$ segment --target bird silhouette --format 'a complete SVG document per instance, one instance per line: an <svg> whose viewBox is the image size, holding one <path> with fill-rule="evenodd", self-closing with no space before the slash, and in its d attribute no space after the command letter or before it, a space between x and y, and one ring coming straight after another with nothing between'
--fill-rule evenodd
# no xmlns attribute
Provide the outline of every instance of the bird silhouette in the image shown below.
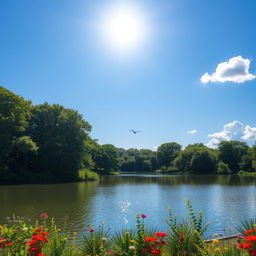
<svg viewBox="0 0 256 256"><path fill-rule="evenodd" d="M136 130L138 131L131 129L130 129L131 133L132 131L134 135L135 134L142 131Z"/></svg>

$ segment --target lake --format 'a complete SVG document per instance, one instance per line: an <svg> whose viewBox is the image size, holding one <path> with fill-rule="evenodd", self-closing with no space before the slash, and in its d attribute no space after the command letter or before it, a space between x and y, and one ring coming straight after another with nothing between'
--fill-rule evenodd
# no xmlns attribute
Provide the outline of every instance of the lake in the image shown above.
<svg viewBox="0 0 256 256"><path fill-rule="evenodd" d="M165 231L167 227L163 218L168 216L168 207L172 208L179 218L183 215L187 216L186 200L190 200L196 212L202 209L205 221L211 222L207 234L207 238L214 233L223 233L223 229L232 228L231 233L237 233L234 229L241 220L256 217L256 178L231 175L226 176L194 175L177 176L169 175L122 174L114 176L102 176L100 182L84 182L47 185L26 185L0 186L0 222L5 224L7 216L22 216L33 221L38 217L40 213L46 212L51 217L55 218L60 227L66 219L71 230L82 234L89 223L96 227L104 222L106 227L116 230L122 228L134 227L137 212L147 214L146 224L150 226L156 226L159 231Z"/></svg>

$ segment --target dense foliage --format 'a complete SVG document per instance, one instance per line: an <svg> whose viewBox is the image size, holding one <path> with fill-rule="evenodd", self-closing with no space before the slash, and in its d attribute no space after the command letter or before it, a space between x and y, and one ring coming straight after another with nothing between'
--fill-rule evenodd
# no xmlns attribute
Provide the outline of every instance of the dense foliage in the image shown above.
<svg viewBox="0 0 256 256"><path fill-rule="evenodd" d="M13 183L34 183L75 181L79 179L79 170L88 170L103 174L117 171L128 172L151 172L182 173L193 173L206 174L213 173L226 174L239 172L249 174L256 171L256 146L249 147L245 142L237 141L222 141L216 149L211 149L200 143L189 145L183 149L177 142L170 142L160 145L156 151L145 149L122 149L110 144L101 145L95 140L90 137L91 125L76 111L57 104L51 105L47 103L36 105L0 86L0 183L4 184Z"/></svg>

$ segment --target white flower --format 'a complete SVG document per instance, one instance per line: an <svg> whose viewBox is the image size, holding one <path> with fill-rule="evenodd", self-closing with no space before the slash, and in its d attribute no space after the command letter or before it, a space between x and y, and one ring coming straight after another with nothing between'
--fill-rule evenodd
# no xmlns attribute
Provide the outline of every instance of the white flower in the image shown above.
<svg viewBox="0 0 256 256"><path fill-rule="evenodd" d="M135 246L131 246L130 245L129 250L135 250Z"/></svg>

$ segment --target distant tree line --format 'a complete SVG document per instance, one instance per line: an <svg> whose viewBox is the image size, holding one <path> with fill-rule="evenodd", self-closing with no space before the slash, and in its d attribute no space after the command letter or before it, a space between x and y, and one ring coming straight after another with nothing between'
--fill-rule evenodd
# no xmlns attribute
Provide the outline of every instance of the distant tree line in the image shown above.
<svg viewBox="0 0 256 256"><path fill-rule="evenodd" d="M110 144L101 145L95 140L90 137L91 125L76 111L57 104L51 105L47 103L37 105L11 92L4 87L0 87L0 184L31 183L64 182L79 180L79 170L84 169L91 170L101 174L115 171L132 172L168 172L175 173L237 173L241 170L249 172L256 172L256 146L249 147L246 143L238 141L224 141L220 143L217 149L211 149L202 144L188 145L183 151L180 145L174 142L166 143L158 147L157 151L146 149L122 149Z"/></svg>

